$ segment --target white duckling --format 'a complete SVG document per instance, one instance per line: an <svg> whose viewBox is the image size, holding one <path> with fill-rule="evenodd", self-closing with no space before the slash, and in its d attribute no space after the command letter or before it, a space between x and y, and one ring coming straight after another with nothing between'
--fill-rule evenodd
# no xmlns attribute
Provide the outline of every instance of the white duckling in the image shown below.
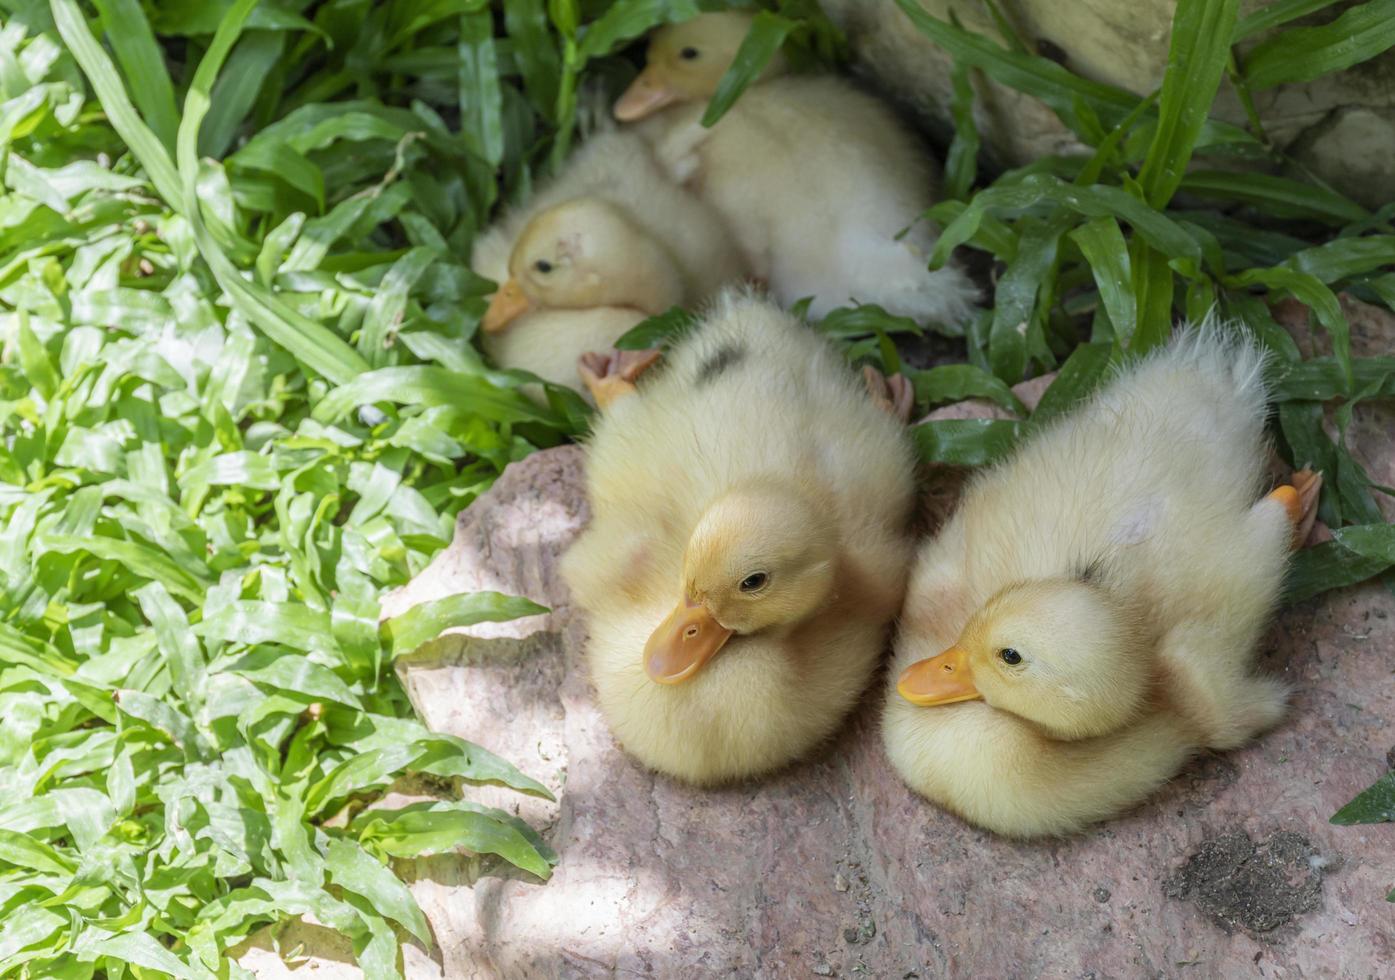
<svg viewBox="0 0 1395 980"><path fill-rule="evenodd" d="M601 709L620 744L646 765L685 780L704 784L746 777L776 768L806 753L835 730L869 681L884 648L888 625L899 604L912 543L907 531L913 495L913 456L901 422L878 407L841 356L826 340L769 304L745 295L727 296L666 355L662 370L639 388L609 376L607 363L591 363L602 381L614 380L588 450L588 489L593 515L590 525L564 557L563 574L590 623L587 653Z"/></svg>
<svg viewBox="0 0 1395 980"><path fill-rule="evenodd" d="M1311 516L1321 480L1306 472L1264 497L1266 396L1260 351L1209 321L1123 372L1091 401L1033 436L1013 457L974 479L944 530L920 550L908 589L883 717L883 735L890 761L913 789L974 823L1010 836L1063 834L1119 812L1144 798L1202 748L1232 749L1277 722L1285 708L1285 687L1252 671L1256 643L1277 599L1296 527Z"/></svg>
<svg viewBox="0 0 1395 980"><path fill-rule="evenodd" d="M646 68L614 106L616 118L628 122L659 114L639 127L675 178L687 181L726 218L754 272L784 305L812 295L811 316L820 317L835 307L856 302L875 303L898 315L960 325L972 314L978 290L952 262L932 273L926 266L937 235L919 216L931 205L938 173L929 156L886 106L838 77L788 76L779 56L710 130L698 122L751 25L750 14L728 12L702 14L686 22L660 28L649 43Z"/></svg>
<svg viewBox="0 0 1395 980"><path fill-rule="evenodd" d="M629 323L621 332L639 319L703 300L744 273L744 264L722 220L694 195L671 182L657 164L648 145L634 133L605 132L588 139L555 182L537 194L525 208L508 215L482 237L471 260L476 271L501 283L481 323L485 336L502 332L524 314L540 311L603 311L583 322L590 325ZM584 343L568 344L572 364L580 353L596 346L593 335ZM539 342L557 343L564 339L554 330L543 330ZM519 326L556 325L567 321L554 319ZM514 349L493 343L494 349L508 354ZM500 264L506 245L508 258Z"/></svg>

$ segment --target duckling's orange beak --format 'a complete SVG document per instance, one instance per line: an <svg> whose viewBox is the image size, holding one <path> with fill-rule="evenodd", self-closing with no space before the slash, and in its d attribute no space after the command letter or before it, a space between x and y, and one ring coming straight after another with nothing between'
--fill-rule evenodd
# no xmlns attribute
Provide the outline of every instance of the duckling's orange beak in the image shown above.
<svg viewBox="0 0 1395 980"><path fill-rule="evenodd" d="M671 612L649 638L644 651L645 670L653 681L665 684L679 683L691 677L722 648L734 631L720 625L703 604L686 600Z"/></svg>
<svg viewBox="0 0 1395 980"><path fill-rule="evenodd" d="M919 661L906 668L898 680L897 689L901 696L914 704L927 706L942 705L983 698L973 683L972 671L967 652L956 645L934 657Z"/></svg>
<svg viewBox="0 0 1395 980"><path fill-rule="evenodd" d="M616 119L623 122L636 121L645 117L677 100L679 93L665 81L660 71L653 65L644 69L615 103L613 113Z"/></svg>
<svg viewBox="0 0 1395 980"><path fill-rule="evenodd" d="M493 296L480 325L486 333L497 333L503 330L516 318L530 309L532 304L516 280L511 278L505 282Z"/></svg>

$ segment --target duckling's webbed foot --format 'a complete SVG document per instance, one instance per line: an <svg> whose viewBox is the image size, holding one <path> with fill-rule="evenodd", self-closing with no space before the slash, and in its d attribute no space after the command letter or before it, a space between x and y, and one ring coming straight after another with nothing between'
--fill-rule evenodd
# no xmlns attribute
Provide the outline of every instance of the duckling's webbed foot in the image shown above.
<svg viewBox="0 0 1395 980"><path fill-rule="evenodd" d="M1281 485L1270 492L1269 497L1277 500L1284 506L1294 530L1293 545L1295 549L1301 547L1311 531L1316 518L1317 506L1322 483L1322 474L1305 469L1293 473L1291 484Z"/></svg>
<svg viewBox="0 0 1395 980"><path fill-rule="evenodd" d="M864 382L874 403L893 417L908 424L914 404L914 389L909 379L899 373L894 374L889 377L872 365L865 365L863 369Z"/></svg>
<svg viewBox="0 0 1395 980"><path fill-rule="evenodd" d="M608 351L583 353L578 360L578 373L599 408L603 410L618 399L636 390L635 380L661 357L661 351L655 350L623 351L612 349Z"/></svg>

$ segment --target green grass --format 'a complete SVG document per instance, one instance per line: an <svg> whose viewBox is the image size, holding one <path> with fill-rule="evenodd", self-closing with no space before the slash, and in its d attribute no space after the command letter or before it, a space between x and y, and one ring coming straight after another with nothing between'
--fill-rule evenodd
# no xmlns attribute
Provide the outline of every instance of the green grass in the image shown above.
<svg viewBox="0 0 1395 980"><path fill-rule="evenodd" d="M397 928L429 940L421 914L387 859L466 847L546 877L555 857L526 824L469 801L469 786L492 782L537 795L545 789L476 745L425 731L395 681L391 663L449 624L518 617L537 607L497 594L452 597L379 627L379 600L447 544L454 518L513 460L578 434L586 408L562 388L541 408L517 392L529 376L490 368L469 343L492 287L467 270L470 241L495 210L559 166L578 137L587 85L615 93L636 71L627 45L657 23L694 13L692 1L418 0L187 4L141 0L0 0L0 717L0 976L239 976L224 952L260 925L306 911L347 934L370 977L396 976ZM1181 2L1165 84L1145 100L903 7L958 60L948 198L930 213L946 227L938 262L956 245L990 254L998 270L995 303L960 338L967 363L915 370L897 349L919 329L871 307L838 311L819 325L856 359L908 370L923 408L975 395L1018 409L1008 385L1043 370L1061 371L1033 417L1020 422L939 422L916 432L926 458L972 465L992 461L1032 428L1089 392L1112 363L1163 342L1172 318L1212 306L1247 320L1272 350L1282 450L1328 473L1321 512L1337 539L1302 555L1289 582L1294 600L1380 574L1395 564L1395 541L1357 461L1321 427L1322 403L1336 404L1340 432L1361 400L1395 396L1395 358L1353 358L1337 291L1395 303L1395 231L1389 219L1313 183L1185 168L1193 155L1272 157L1262 134L1206 120L1215 88L1311 77L1387 48L1395 38L1376 1L1342 15L1359 43L1279 32L1238 62L1219 38L1247 36L1327 5L1288 1L1237 25L1234 2ZM973 71L1042 97L1092 150L1085 158L1044 160L984 182L971 120ZM782 40L797 64L837 59L841 43L807 0L795 0L764 16L712 112L733 100ZM1295 295L1331 336L1334 355L1303 361L1264 303ZM394 811L363 808L404 772L436 781L444 801ZM633 342L657 342L688 322L679 311L646 324Z"/></svg>

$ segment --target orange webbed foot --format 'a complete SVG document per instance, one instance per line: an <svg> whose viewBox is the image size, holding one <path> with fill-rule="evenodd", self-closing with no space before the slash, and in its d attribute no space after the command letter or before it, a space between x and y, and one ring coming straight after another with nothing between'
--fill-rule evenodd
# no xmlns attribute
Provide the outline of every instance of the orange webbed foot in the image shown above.
<svg viewBox="0 0 1395 980"><path fill-rule="evenodd" d="M603 410L620 398L637 390L635 383L641 374L659 360L661 352L656 350L623 351L612 349L604 352L589 352L582 354L578 360L578 373L599 408Z"/></svg>
<svg viewBox="0 0 1395 980"><path fill-rule="evenodd" d="M878 407L903 423L908 423L914 404L914 389L909 379L899 373L888 376L871 365L865 365L863 369L864 382L873 401Z"/></svg>
<svg viewBox="0 0 1395 980"><path fill-rule="evenodd" d="M1291 484L1280 485L1267 496L1283 504L1293 528L1293 549L1300 548L1309 535L1316 517L1317 506L1322 483L1322 474L1306 469L1294 472Z"/></svg>

